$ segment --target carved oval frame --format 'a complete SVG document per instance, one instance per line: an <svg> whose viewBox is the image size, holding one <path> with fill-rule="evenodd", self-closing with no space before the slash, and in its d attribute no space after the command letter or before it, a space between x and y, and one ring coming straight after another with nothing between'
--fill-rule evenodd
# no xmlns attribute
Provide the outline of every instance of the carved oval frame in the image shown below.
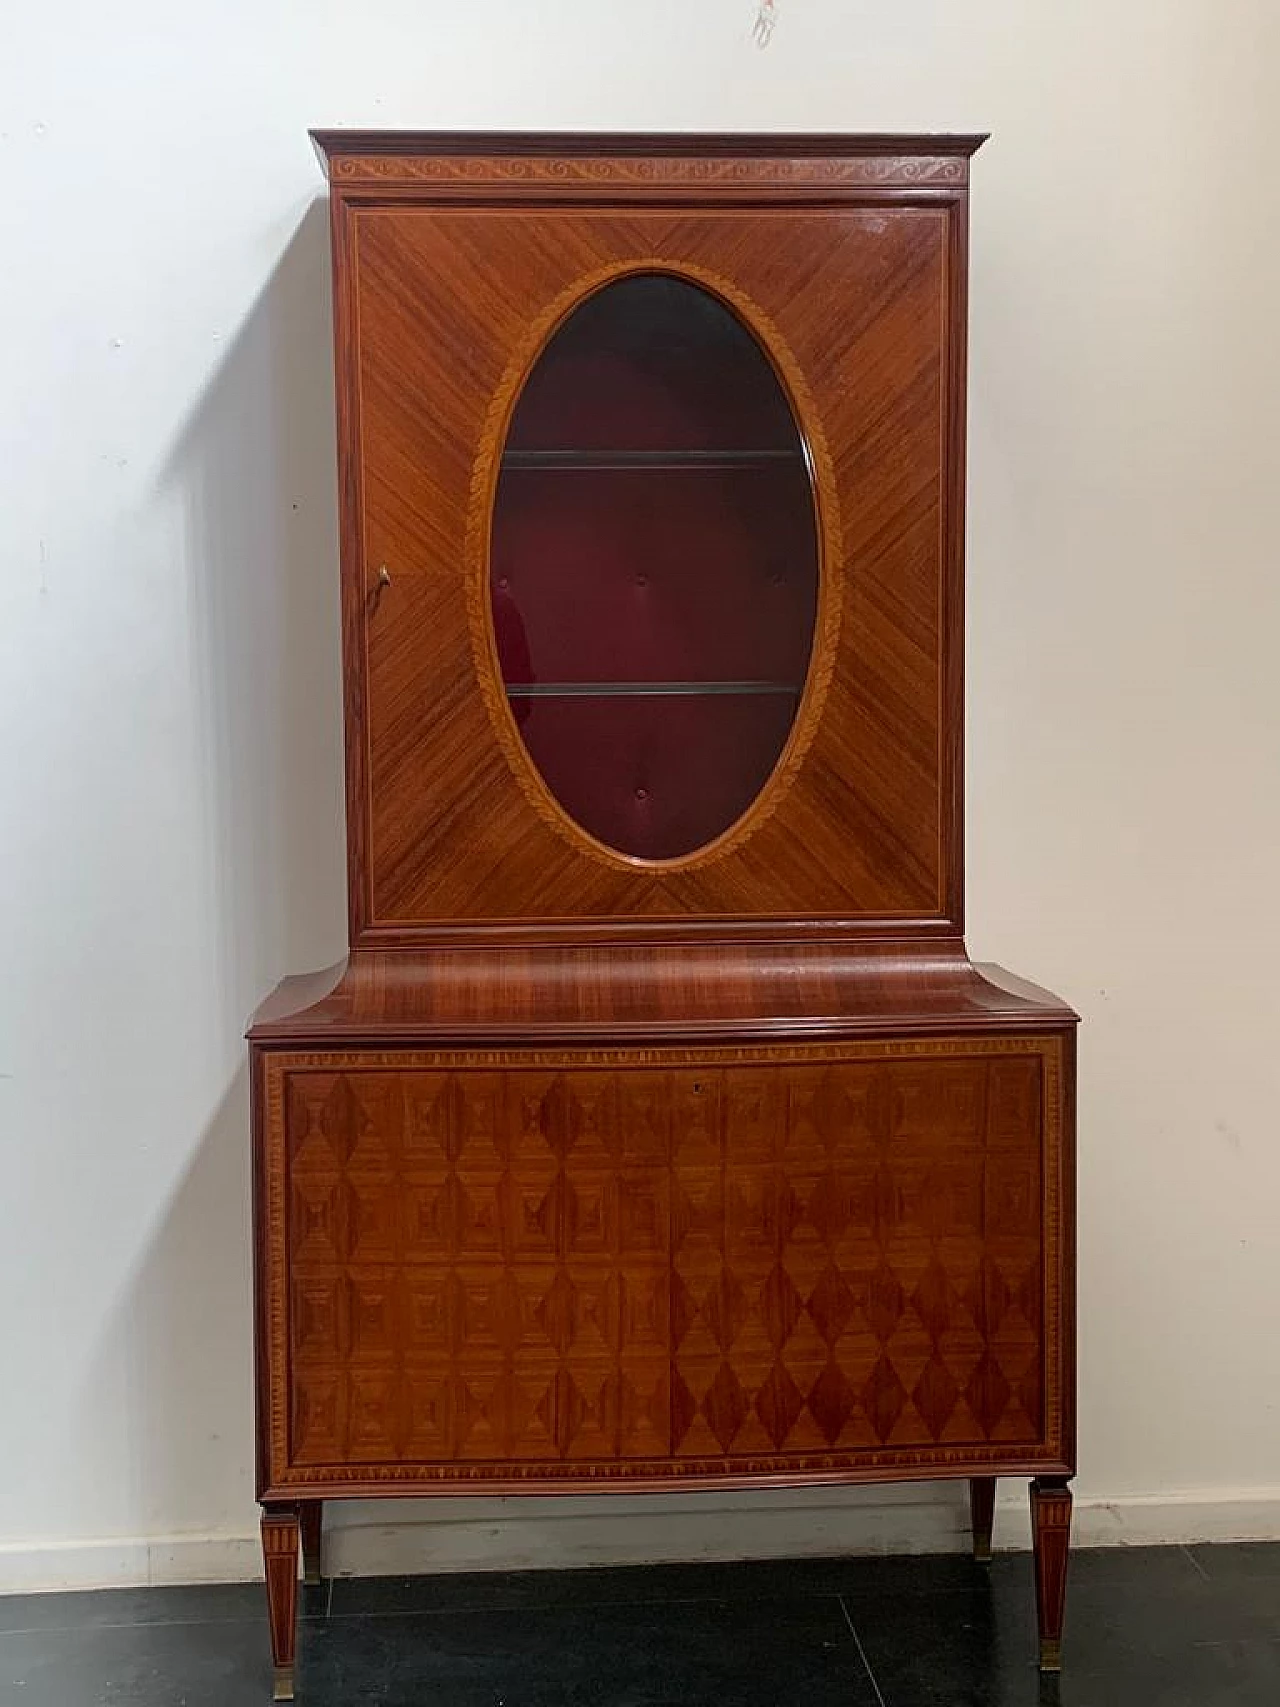
<svg viewBox="0 0 1280 1707"><path fill-rule="evenodd" d="M833 459L804 372L771 317L731 281L684 259L653 255L605 266L575 280L536 317L513 355L488 405L475 459L467 509L464 570L469 635L478 684L496 739L523 794L540 819L575 849L614 869L663 877L715 863L738 850L771 818L797 777L819 725L835 665L841 624L843 548ZM717 837L686 854L665 860L629 855L593 837L558 803L521 738L504 689L490 608L489 577L493 514L503 451L516 405L536 364L563 323L593 295L626 277L656 273L694 284L722 302L748 330L772 367L792 414L807 457L816 521L818 596L806 681L791 729L770 774L750 805Z"/></svg>

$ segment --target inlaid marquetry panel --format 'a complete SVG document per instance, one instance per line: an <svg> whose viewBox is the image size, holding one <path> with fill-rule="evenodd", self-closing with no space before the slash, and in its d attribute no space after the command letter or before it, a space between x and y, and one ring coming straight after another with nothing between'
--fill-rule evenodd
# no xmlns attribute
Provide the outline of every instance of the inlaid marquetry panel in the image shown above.
<svg viewBox="0 0 1280 1707"><path fill-rule="evenodd" d="M1016 1157L996 1156L991 1146L993 1112L1007 1110L1006 1063L963 1061L727 1074L706 1078L701 1094L719 1103L715 1113L677 1131L673 1172L673 1452L695 1456L1039 1439L1043 1417L1042 1330L1038 1062L1012 1063L1023 1101Z"/></svg>
<svg viewBox="0 0 1280 1707"><path fill-rule="evenodd" d="M395 1066L395 1056L353 1056L275 1070L277 1124L268 1132L289 1277L281 1320L288 1373L283 1455L297 1472L345 1464L395 1475L414 1463L472 1475L642 1468L834 1463L896 1453L1043 1450L1046 1428L1046 1146L1051 1134L1042 1051L956 1044L945 1054L890 1055L881 1045L848 1046L849 1059L796 1050L790 1063L738 1060L722 1049L682 1065L465 1065Z"/></svg>
<svg viewBox="0 0 1280 1707"><path fill-rule="evenodd" d="M647 1075L634 1082L607 1073L391 1073L334 1071L291 1076L286 1102L293 1455L299 1463L341 1460L595 1458L667 1450L668 1376L669 1108Z"/></svg>

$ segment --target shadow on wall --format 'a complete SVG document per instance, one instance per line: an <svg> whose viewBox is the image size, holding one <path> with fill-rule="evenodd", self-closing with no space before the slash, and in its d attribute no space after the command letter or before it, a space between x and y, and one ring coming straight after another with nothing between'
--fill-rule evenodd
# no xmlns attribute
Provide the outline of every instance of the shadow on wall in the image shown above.
<svg viewBox="0 0 1280 1707"><path fill-rule="evenodd" d="M327 204L319 199L309 209L173 448L161 484L181 500L184 516L190 657L199 721L199 759L212 890L206 904L214 930L208 989L190 992L192 1013L201 1024L211 1019L217 1034L194 1046L225 1078L225 1089L137 1268L85 1393L125 1390L136 1528L142 1534L247 1535L253 1531L249 1117L243 1028L251 1010L283 973L331 963L345 948L339 625Z"/></svg>
<svg viewBox="0 0 1280 1707"><path fill-rule="evenodd" d="M204 710L204 772L210 780L208 830L216 854L217 892L209 899L219 923L219 988L238 1043L247 1013L282 973L330 963L345 949L341 695L334 417L327 202L313 202L172 452L166 478L183 494L191 588L191 658Z"/></svg>
<svg viewBox="0 0 1280 1707"><path fill-rule="evenodd" d="M249 1128L246 1066L236 1073L135 1269L103 1355L111 1365L107 1378L124 1384L130 1426L132 1498L137 1530L149 1541L147 1579L169 1581L251 1574L260 1570L255 1543L251 1343L252 1287L249 1254ZM95 1371L89 1390L103 1377Z"/></svg>

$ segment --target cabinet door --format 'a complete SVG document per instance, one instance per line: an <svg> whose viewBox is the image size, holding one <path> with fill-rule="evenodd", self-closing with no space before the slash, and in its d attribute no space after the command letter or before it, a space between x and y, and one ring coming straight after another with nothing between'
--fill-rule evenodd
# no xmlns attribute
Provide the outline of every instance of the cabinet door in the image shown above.
<svg viewBox="0 0 1280 1707"><path fill-rule="evenodd" d="M910 1053L885 1043L787 1049L671 1051L665 1060L371 1052L302 1057L267 1053L260 1068L259 1239L264 1485L416 1483L720 1480L837 1474L874 1479L882 1470L1060 1466L1070 1458L1070 1153L1061 1041L944 1042Z"/></svg>
<svg viewBox="0 0 1280 1707"><path fill-rule="evenodd" d="M700 1074L702 1094L718 1104L718 1119L705 1134L676 1133L673 1185L674 1350L673 1451L678 1459L834 1453L880 1457L903 1453L1041 1445L1045 1421L1045 1229L1041 1059L1034 1055L1005 1059L969 1054L931 1059L853 1060Z"/></svg>
<svg viewBox="0 0 1280 1707"><path fill-rule="evenodd" d="M957 747L942 738L942 706L958 687L961 229L955 203L933 205L687 209L367 207L347 209L348 312L356 373L349 404L348 666L357 713L350 751L357 932L479 921L669 915L940 919L957 916Z"/></svg>
<svg viewBox="0 0 1280 1707"><path fill-rule="evenodd" d="M289 1073L282 1091L275 1166L283 1220L289 1460L297 1467L429 1463L566 1463L663 1456L669 1451L669 1095L665 1075L377 1068L358 1058Z"/></svg>

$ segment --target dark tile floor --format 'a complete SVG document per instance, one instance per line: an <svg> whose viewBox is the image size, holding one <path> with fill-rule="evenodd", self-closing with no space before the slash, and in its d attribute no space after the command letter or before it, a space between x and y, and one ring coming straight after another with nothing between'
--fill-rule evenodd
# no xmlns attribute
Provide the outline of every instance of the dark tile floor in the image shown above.
<svg viewBox="0 0 1280 1707"><path fill-rule="evenodd" d="M954 1556L334 1581L304 1595L298 1675L300 1707L732 1707L1228 1707L1280 1707L1280 1545L1077 1551L1071 1567L1064 1677L1041 1682L1036 1671L1030 1558L1002 1554L987 1568ZM231 1584L207 1587L0 1598L0 1703L5 1707L262 1707L270 1695L262 1586Z"/></svg>

